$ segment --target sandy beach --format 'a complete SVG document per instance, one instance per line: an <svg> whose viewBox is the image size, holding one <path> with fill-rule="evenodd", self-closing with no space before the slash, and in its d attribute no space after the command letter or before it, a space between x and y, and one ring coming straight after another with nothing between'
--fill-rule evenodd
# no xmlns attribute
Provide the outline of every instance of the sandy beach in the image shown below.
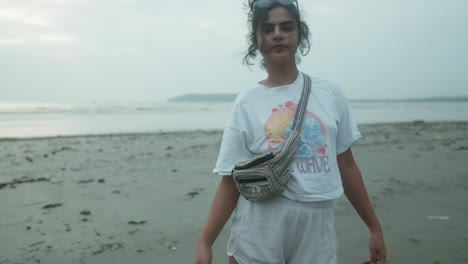
<svg viewBox="0 0 468 264"><path fill-rule="evenodd" d="M211 171L217 157L222 131L193 131L188 132L62 137L26 139L0 139L0 264L30 263L62 264L67 263L193 263L197 239L205 221L219 180ZM418 122L359 126L365 137L352 147L366 182L367 189L381 221L386 239L389 263L402 264L468 264L468 123L428 123ZM339 263L357 263L368 258L367 242L368 234L366 228L344 196L336 202L336 222L339 241ZM225 249L229 231L229 223L214 245L214 263L227 263Z"/></svg>

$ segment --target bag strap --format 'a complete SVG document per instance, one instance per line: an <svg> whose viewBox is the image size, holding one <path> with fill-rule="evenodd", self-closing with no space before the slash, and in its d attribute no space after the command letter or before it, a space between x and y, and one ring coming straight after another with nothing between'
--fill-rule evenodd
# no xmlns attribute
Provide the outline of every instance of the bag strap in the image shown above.
<svg viewBox="0 0 468 264"><path fill-rule="evenodd" d="M302 73L303 75L303 79L304 79L302 92L301 96L295 116L293 124L291 129L297 131L301 129L302 124L305 113L305 111L307 107L309 97L311 89L311 77L306 74Z"/></svg>
<svg viewBox="0 0 468 264"><path fill-rule="evenodd" d="M287 166L290 166L294 158L295 154L298 150L301 140L300 131L308 102L309 97L311 90L311 78L306 74L302 73L303 75L304 82L301 96L296 112L292 127L288 138L285 143L283 149L277 154L285 159L285 164L290 164Z"/></svg>

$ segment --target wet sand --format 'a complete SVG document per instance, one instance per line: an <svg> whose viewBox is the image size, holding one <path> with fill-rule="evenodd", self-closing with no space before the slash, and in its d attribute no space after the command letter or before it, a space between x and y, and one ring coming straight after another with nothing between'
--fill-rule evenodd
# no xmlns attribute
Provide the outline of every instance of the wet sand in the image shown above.
<svg viewBox="0 0 468 264"><path fill-rule="evenodd" d="M222 131L193 131L189 132L63 137L27 139L0 139L0 264L29 263L192 263L198 236L206 218L219 178L210 174L218 153ZM353 146L353 151L363 174L369 192L384 229L390 263L438 264L447 263L453 264L468 263L468 168L468 123L434 123L415 122L360 126L364 138ZM340 263L358 263L367 257L367 229L343 196L338 200L336 208ZM225 248L229 231L227 225L214 246L214 263L226 263Z"/></svg>

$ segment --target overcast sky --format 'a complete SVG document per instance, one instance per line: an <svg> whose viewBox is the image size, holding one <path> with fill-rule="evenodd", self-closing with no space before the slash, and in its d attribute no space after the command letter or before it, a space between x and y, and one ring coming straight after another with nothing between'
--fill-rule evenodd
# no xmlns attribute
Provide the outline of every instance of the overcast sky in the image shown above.
<svg viewBox="0 0 468 264"><path fill-rule="evenodd" d="M265 74L257 64L250 69L242 64L242 58L247 47L245 37L247 33L246 14L243 0L60 0L0 0L0 102L22 101L47 102L94 102L163 101L183 93L238 93L264 78ZM312 32L312 45L310 54L303 59L299 69L311 75L333 80L341 85L350 98L411 98L468 95L468 0L398 0L386 1L364 0L299 0Z"/></svg>

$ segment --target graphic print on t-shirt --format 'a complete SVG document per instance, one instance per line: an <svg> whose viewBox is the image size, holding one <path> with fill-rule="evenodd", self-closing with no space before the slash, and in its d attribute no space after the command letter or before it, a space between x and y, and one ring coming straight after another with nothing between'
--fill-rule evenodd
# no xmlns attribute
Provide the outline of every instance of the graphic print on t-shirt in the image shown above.
<svg viewBox="0 0 468 264"><path fill-rule="evenodd" d="M313 113L306 111L302 125L301 142L299 148L292 166L292 172L307 173L321 173L331 171L328 164L327 147L327 135L325 127L320 118ZM270 150L275 151L282 149L290 133L290 130L296 113L297 107L293 102L289 101L276 108L272 108L272 113L266 122L264 128L265 133L269 146Z"/></svg>

